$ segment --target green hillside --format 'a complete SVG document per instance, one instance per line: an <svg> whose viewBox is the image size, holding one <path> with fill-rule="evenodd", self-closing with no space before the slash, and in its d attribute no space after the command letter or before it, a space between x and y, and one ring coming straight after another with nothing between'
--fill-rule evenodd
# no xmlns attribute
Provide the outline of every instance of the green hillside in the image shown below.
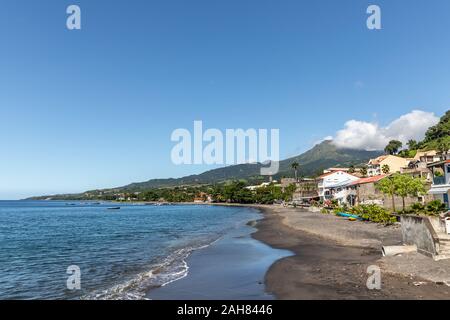
<svg viewBox="0 0 450 320"><path fill-rule="evenodd" d="M441 117L440 122L436 125L428 129L428 131L426 132L424 140L419 144L419 148L427 150L434 149L439 149L440 145L447 145L450 150L450 110L448 110L445 115Z"/></svg>
<svg viewBox="0 0 450 320"><path fill-rule="evenodd" d="M380 151L370 151L343 149L337 149L335 145L330 141L325 141L301 155L281 161L279 173L274 177L277 178L284 176L293 176L293 172L290 165L295 161L300 163L299 173L304 176L312 176L330 167L347 167L351 165L356 165L367 162L370 159L378 156L383 153ZM177 179L154 179L140 183L134 183L121 188L128 191L139 190L154 188L199 184L211 184L224 182L231 180L245 179L251 182L264 180L268 177L260 177L261 164L242 164L211 170L198 175L193 175Z"/></svg>
<svg viewBox="0 0 450 320"><path fill-rule="evenodd" d="M113 193L126 192L137 192L150 189L192 185L218 184L233 180L245 180L249 183L259 183L263 181L267 181L269 177L264 177L260 176L261 164L242 164L215 169L196 175L192 175L180 178L164 179L154 179L143 182L130 184L122 187L100 190L93 190L79 194L37 197L32 199L43 199L51 197L53 199L83 199L87 193L94 194L101 192ZM278 179L282 177L292 177L294 174L291 165L295 160L300 163L299 173L303 176L313 176L321 172L328 167L344 167L365 163L370 159L378 156L383 152L379 151L370 151L343 149L339 149L330 141L325 141L299 156L287 159L280 162L280 172L273 178Z"/></svg>

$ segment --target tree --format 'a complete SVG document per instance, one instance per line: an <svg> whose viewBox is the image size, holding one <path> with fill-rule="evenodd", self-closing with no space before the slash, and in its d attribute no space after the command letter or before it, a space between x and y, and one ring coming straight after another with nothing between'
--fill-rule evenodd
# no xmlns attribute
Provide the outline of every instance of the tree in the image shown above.
<svg viewBox="0 0 450 320"><path fill-rule="evenodd" d="M393 176L388 177L381 180L376 184L376 188L381 192L384 194L391 196L392 202L392 207L394 212L396 211L395 204L395 198L396 190Z"/></svg>
<svg viewBox="0 0 450 320"><path fill-rule="evenodd" d="M382 166L382 170L383 174L387 175L388 174L390 173L390 169L389 165L386 164Z"/></svg>
<svg viewBox="0 0 450 320"><path fill-rule="evenodd" d="M410 196L417 197L421 195L426 194L426 182L424 179L420 178L412 178L409 184L408 189L408 193Z"/></svg>
<svg viewBox="0 0 450 320"><path fill-rule="evenodd" d="M348 173L352 174L356 172L354 165L351 165L349 168Z"/></svg>
<svg viewBox="0 0 450 320"><path fill-rule="evenodd" d="M437 142L437 151L442 155L446 155L450 149L450 140L449 140L445 138L440 138Z"/></svg>
<svg viewBox="0 0 450 320"><path fill-rule="evenodd" d="M362 166L364 167L361 167L360 172L360 174L364 177L366 177L368 173L367 167L366 166Z"/></svg>
<svg viewBox="0 0 450 320"><path fill-rule="evenodd" d="M408 149L411 150L417 150L418 148L418 144L416 140L410 139L407 143Z"/></svg>
<svg viewBox="0 0 450 320"><path fill-rule="evenodd" d="M410 193L410 191L409 193L412 177L408 175L402 175L398 174L393 177L394 188L395 190L395 194L402 198L402 205L403 213L405 210L405 199Z"/></svg>
<svg viewBox="0 0 450 320"><path fill-rule="evenodd" d="M431 142L440 138L442 138L450 136L450 110L448 110L445 115L441 118L439 123L433 127L429 128L425 135L425 139L424 142L426 143Z"/></svg>
<svg viewBox="0 0 450 320"><path fill-rule="evenodd" d="M393 155L397 154L402 147L403 146L402 142L401 142L397 140L391 140L387 146L385 147L384 151L388 154Z"/></svg>
<svg viewBox="0 0 450 320"><path fill-rule="evenodd" d="M291 201L293 200L293 196L297 188L296 184L290 184L290 185L284 188L283 197L284 200L287 201Z"/></svg>
<svg viewBox="0 0 450 320"><path fill-rule="evenodd" d="M297 183L298 181L298 170L299 166L300 166L298 162L294 162L291 164L291 168L294 170L295 174L295 179Z"/></svg>
<svg viewBox="0 0 450 320"><path fill-rule="evenodd" d="M396 174L382 180L377 184L377 188L383 193L391 196L392 200L392 205L395 212L395 195L396 195L402 198L402 205L403 213L405 210L405 200L407 196L418 196L426 193L425 184L423 180L419 178L414 178L409 175Z"/></svg>

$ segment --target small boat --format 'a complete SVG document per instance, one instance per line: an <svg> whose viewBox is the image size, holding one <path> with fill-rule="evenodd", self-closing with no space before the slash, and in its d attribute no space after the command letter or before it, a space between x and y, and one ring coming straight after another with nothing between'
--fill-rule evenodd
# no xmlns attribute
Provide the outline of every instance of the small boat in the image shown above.
<svg viewBox="0 0 450 320"><path fill-rule="evenodd" d="M111 207L106 209L110 210L119 210L122 208L120 207Z"/></svg>
<svg viewBox="0 0 450 320"><path fill-rule="evenodd" d="M335 215L346 218L353 219L350 221L363 220L362 218L357 215L345 213L344 212L340 212Z"/></svg>

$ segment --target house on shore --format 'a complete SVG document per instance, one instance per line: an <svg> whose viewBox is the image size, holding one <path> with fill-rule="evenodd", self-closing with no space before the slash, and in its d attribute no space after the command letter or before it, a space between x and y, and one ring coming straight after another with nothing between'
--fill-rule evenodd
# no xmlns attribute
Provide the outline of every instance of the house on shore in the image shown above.
<svg viewBox="0 0 450 320"><path fill-rule="evenodd" d="M378 176L383 174L383 168L386 164L390 169L389 173L394 173L401 172L401 169L407 167L411 159L407 159L400 157L392 155L384 155L375 159L371 159L368 164L367 173L369 177Z"/></svg>
<svg viewBox="0 0 450 320"><path fill-rule="evenodd" d="M293 195L293 202L298 204L307 203L312 200L319 200L318 190L317 183L316 179L303 178L297 181L296 179L292 178L282 178L281 181L281 186L283 190L291 185L296 184L296 190Z"/></svg>
<svg viewBox="0 0 450 320"><path fill-rule="evenodd" d="M400 173L405 174L411 175L415 178L420 178L424 179L431 184L433 177L432 173L428 166L429 164L440 161L442 157L434 150L429 151L418 151L413 159L411 159L407 167L401 168Z"/></svg>
<svg viewBox="0 0 450 320"><path fill-rule="evenodd" d="M323 175L318 178L318 195L322 201L329 200L338 199L342 199L345 195L345 189L344 187L355 181L359 180L359 177L344 171L332 171L334 172L327 173Z"/></svg>
<svg viewBox="0 0 450 320"><path fill-rule="evenodd" d="M395 209L401 208L403 203L403 198L396 196L392 197L384 194L376 188L376 184L383 179L389 179L390 175L379 175L377 176L362 178L337 187L333 187L331 191L333 198L338 201L340 205L348 205L352 206L359 205L368 205L373 204L381 206L389 210L393 210L393 205L392 201L394 200ZM409 196L405 198L405 205L409 206L417 202L425 204L433 199L428 195L421 195L423 196L413 197Z"/></svg>
<svg viewBox="0 0 450 320"><path fill-rule="evenodd" d="M440 200L448 206L446 207L450 209L450 201L449 203L450 195L450 160L447 155L447 159L435 162L428 165L428 168L431 170L433 178L433 182L430 189L429 194L433 195L434 199Z"/></svg>

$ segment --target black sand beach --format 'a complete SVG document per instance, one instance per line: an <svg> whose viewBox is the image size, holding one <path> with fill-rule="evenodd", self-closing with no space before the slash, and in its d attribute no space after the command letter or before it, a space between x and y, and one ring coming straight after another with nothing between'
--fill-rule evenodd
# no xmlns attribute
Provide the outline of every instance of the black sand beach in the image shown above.
<svg viewBox="0 0 450 320"><path fill-rule="evenodd" d="M379 260L381 256L380 250L374 248L343 245L337 242L291 228L284 224L281 217L270 206L262 209L266 217L257 224L258 231L252 237L277 248L292 251L295 255L283 258L271 266L265 277L267 291L273 294L278 299L419 299L450 299L450 287L429 282L423 282L419 279L391 273L382 272L382 283L381 290L369 290L366 285L368 277L367 267L371 265L379 265ZM317 214L317 224L325 216ZM299 209L294 214L302 214Z"/></svg>
<svg viewBox="0 0 450 320"><path fill-rule="evenodd" d="M272 206L251 206L258 208L265 217L256 223L256 228L248 226L237 229L206 248L195 252L187 259L189 274L184 278L149 292L147 298L157 300L165 299L178 300L222 299L233 300L245 299L254 300L280 299L285 300L306 300L399 299L450 299L450 287L433 283L416 277L382 271L382 283L381 290L369 290L366 285L368 277L367 268L374 265L382 268L380 247L380 243L396 244L400 241L396 230L376 225L364 225L346 224L345 220L334 221L335 217L306 213L299 209L291 209ZM294 222L283 220L283 213L298 215L304 214L308 224L303 226L305 230L299 230L288 225ZM317 224L323 224L324 232L331 227L336 227L336 234L319 234ZM362 246L354 245L360 241Z"/></svg>
<svg viewBox="0 0 450 320"><path fill-rule="evenodd" d="M274 296L266 292L264 282L265 275L270 266L276 261L293 253L285 250L274 249L263 243L251 237L251 233L256 231L254 227L248 226L242 226L223 237L206 248L194 252L186 261L189 267L189 272L186 277L162 287L151 290L146 297L155 300L167 299L172 300L200 300L207 299L238 300L242 299L249 300L272 300Z"/></svg>

